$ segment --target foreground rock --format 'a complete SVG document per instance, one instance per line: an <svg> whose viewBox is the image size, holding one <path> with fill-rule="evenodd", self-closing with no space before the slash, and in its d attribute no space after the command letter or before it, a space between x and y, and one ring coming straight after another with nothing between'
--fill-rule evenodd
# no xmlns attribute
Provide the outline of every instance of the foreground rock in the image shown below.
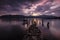
<svg viewBox="0 0 60 40"><path fill-rule="evenodd" d="M24 36L23 40L41 40L41 32L38 28L37 26L36 28L36 24L32 24L28 29L27 31L26 29L26 34Z"/></svg>

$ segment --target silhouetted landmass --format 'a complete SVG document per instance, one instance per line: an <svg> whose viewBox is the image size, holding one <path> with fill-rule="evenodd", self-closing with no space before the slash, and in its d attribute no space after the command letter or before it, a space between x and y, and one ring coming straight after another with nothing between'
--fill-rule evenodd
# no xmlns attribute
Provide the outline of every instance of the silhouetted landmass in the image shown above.
<svg viewBox="0 0 60 40"><path fill-rule="evenodd" d="M24 18L26 16L20 15L2 15L4 16L0 16L0 18Z"/></svg>
<svg viewBox="0 0 60 40"><path fill-rule="evenodd" d="M26 17L22 15L2 15L4 16L0 16L0 19L8 21L15 20L20 21L24 20L22 19Z"/></svg>
<svg viewBox="0 0 60 40"><path fill-rule="evenodd" d="M30 16L26 18L36 18L47 19L60 19L60 17L58 17L50 15L42 15L38 16Z"/></svg>
<svg viewBox="0 0 60 40"><path fill-rule="evenodd" d="M19 20L20 19L20 20L24 18L41 18L41 19L60 19L60 17L52 16L52 15L40 15L40 16L24 16L24 15L3 15L3 16L0 16L1 19L16 19ZM21 19L20 18L21 18Z"/></svg>

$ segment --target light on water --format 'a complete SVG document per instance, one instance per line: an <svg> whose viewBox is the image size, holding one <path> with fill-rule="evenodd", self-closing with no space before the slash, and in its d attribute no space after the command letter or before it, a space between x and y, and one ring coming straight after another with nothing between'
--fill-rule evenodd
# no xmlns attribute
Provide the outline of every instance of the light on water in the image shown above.
<svg viewBox="0 0 60 40"><path fill-rule="evenodd" d="M51 33L52 34L57 37L60 36L60 20L59 19L57 20L51 20L47 19L49 20L43 20L43 22L44 26L42 26L48 29L47 26L48 21L49 23L49 30ZM12 26L13 25L17 25L24 29L27 29L32 23L33 18L29 19L28 17L29 21L28 19L28 26L27 24L23 25L24 22L22 21L2 21L4 20L0 19L0 26L4 26L11 25ZM36 18L34 18L34 20L37 24L38 27L39 25L39 29L42 25L42 19ZM26 20L27 20L27 19L26 18ZM44 30L45 30L45 29L44 28Z"/></svg>

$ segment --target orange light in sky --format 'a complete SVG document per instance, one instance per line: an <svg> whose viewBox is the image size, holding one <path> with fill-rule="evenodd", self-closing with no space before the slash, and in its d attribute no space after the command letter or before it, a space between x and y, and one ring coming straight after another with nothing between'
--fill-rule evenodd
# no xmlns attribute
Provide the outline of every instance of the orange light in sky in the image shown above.
<svg viewBox="0 0 60 40"><path fill-rule="evenodd" d="M32 14L32 16L38 16L38 14Z"/></svg>

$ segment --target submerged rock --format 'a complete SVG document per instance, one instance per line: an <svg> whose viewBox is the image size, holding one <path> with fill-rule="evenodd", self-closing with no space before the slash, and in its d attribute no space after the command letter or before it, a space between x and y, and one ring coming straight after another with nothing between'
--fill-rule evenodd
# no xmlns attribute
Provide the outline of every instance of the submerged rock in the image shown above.
<svg viewBox="0 0 60 40"><path fill-rule="evenodd" d="M26 30L26 34L24 36L23 40L41 40L41 32L38 28L38 26L37 28L35 24L33 24L28 28L30 29Z"/></svg>

